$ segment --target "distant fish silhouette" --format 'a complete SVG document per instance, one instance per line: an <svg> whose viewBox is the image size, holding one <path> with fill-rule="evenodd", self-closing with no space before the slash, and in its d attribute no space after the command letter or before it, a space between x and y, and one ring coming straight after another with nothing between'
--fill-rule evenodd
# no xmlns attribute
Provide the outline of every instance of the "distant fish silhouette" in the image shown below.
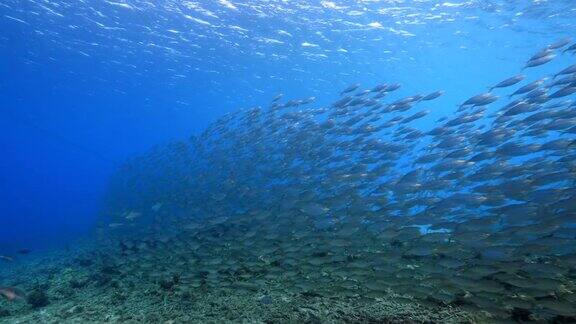
<svg viewBox="0 0 576 324"><path fill-rule="evenodd" d="M19 290L13 287L0 287L0 295L5 297L8 301L23 300L24 298L24 294Z"/></svg>
<svg viewBox="0 0 576 324"><path fill-rule="evenodd" d="M0 255L0 260L8 261L11 262L15 260L12 257L3 255Z"/></svg>
<svg viewBox="0 0 576 324"><path fill-rule="evenodd" d="M17 253L25 255L31 253L32 251L32 250L27 248L23 248L17 251L19 252Z"/></svg>

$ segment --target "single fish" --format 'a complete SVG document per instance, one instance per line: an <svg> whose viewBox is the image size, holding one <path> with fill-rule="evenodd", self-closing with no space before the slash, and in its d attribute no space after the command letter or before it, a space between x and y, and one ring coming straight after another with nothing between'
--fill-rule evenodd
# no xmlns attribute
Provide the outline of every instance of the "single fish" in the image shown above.
<svg viewBox="0 0 576 324"><path fill-rule="evenodd" d="M140 217L141 215L141 213L132 211L125 213L125 219L129 220L133 220Z"/></svg>
<svg viewBox="0 0 576 324"><path fill-rule="evenodd" d="M385 91L387 92L391 92L399 89L402 86L398 83L394 83L392 84L391 84L387 86Z"/></svg>
<svg viewBox="0 0 576 324"><path fill-rule="evenodd" d="M555 52L553 50L547 47L543 49L534 54L529 60L530 61L532 61L537 60L549 55L551 55Z"/></svg>
<svg viewBox="0 0 576 324"><path fill-rule="evenodd" d="M510 96L509 94L509 98L515 95L523 94L532 91L537 88L543 84L545 80L544 79L540 79L532 82L518 89L513 93Z"/></svg>
<svg viewBox="0 0 576 324"><path fill-rule="evenodd" d="M489 88L489 91L491 91L496 88L502 88L511 86L516 84L520 82L525 79L525 76L523 75L517 75L504 80L493 86Z"/></svg>
<svg viewBox="0 0 576 324"><path fill-rule="evenodd" d="M11 256L0 255L0 260L2 260L10 262L14 261L14 258L10 257Z"/></svg>
<svg viewBox="0 0 576 324"><path fill-rule="evenodd" d="M437 98L443 95L444 93L444 91L436 91L434 92L429 94L423 97L421 100L426 101L432 100Z"/></svg>
<svg viewBox="0 0 576 324"><path fill-rule="evenodd" d="M532 60L532 59L527 62L523 69L523 70L527 68L534 67L536 67L547 63L553 60L556 56L557 55L551 54L535 59Z"/></svg>
<svg viewBox="0 0 576 324"><path fill-rule="evenodd" d="M472 97L470 98L460 105L460 109L461 108L465 106L482 106L487 105L494 102L498 99L498 97L490 93L484 93Z"/></svg>
<svg viewBox="0 0 576 324"><path fill-rule="evenodd" d="M371 90L371 92L381 92L386 90L388 86L387 84L380 84L378 85Z"/></svg>
<svg viewBox="0 0 576 324"><path fill-rule="evenodd" d="M353 84L344 89L340 94L341 95L354 91L360 87L360 84L356 83L357 84Z"/></svg>
<svg viewBox="0 0 576 324"><path fill-rule="evenodd" d="M557 91L549 96L549 98L558 98L563 97L576 93L576 86L573 86L569 85Z"/></svg>
<svg viewBox="0 0 576 324"><path fill-rule="evenodd" d="M17 289L13 287L0 287L0 295L3 296L9 301L23 300L24 298L24 294L20 291Z"/></svg>
<svg viewBox="0 0 576 324"><path fill-rule="evenodd" d="M561 85L565 85L571 83L576 82L576 74L571 74L573 75L566 76L558 79L552 82L549 86L550 87L558 86Z"/></svg>
<svg viewBox="0 0 576 324"><path fill-rule="evenodd" d="M557 77L561 75L571 74L576 73L576 64L569 66L566 68L555 74L553 78L555 79Z"/></svg>
<svg viewBox="0 0 576 324"><path fill-rule="evenodd" d="M549 49L558 49L563 47L569 44L572 40L571 38L567 37L562 39L561 39L553 43L548 46Z"/></svg>
<svg viewBox="0 0 576 324"><path fill-rule="evenodd" d="M568 47L562 52L563 54L567 52L574 51L576 52L576 43Z"/></svg>

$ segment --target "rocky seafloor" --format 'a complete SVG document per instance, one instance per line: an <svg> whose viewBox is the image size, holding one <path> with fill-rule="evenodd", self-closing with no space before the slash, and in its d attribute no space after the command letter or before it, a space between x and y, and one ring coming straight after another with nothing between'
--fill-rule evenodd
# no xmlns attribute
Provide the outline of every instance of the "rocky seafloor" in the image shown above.
<svg viewBox="0 0 576 324"><path fill-rule="evenodd" d="M15 301L0 298L0 323L222 323L226 322L245 323L475 323L491 321L483 315L454 306L446 306L417 302L409 297L392 294L377 297L357 295L327 297L312 293L296 293L284 288L281 282L268 282L261 286L248 289L239 289L228 286L217 287L187 283L180 278L193 271L172 261L171 255L165 255L166 264L157 266L171 271L156 273L153 266L149 273L135 270L138 266L116 261L122 257L115 251L94 250L90 245L82 244L75 248L46 252L39 252L2 265L0 269L0 285L13 286L25 293L24 299ZM137 259L131 259L130 263L141 262Z"/></svg>

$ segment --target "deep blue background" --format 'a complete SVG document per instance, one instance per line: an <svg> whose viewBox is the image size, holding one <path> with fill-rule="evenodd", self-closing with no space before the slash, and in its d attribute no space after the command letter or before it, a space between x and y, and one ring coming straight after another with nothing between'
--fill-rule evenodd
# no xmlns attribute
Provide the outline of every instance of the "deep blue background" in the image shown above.
<svg viewBox="0 0 576 324"><path fill-rule="evenodd" d="M197 132L223 113L240 108L266 104L278 92L286 93L286 99L316 96L320 105L332 102L342 88L357 81L369 88L380 82L401 82L404 86L400 95L423 94L440 89L447 91L445 96L426 107L435 111L429 121L454 110L457 103L518 72L526 59L539 49L573 30L576 13L573 1L536 4L525 1L470 1L461 6L442 1L406 3L399 10L386 3L299 1L283 3L251 1L242 3L233 1L234 10L217 1L194 8L173 1L158 1L153 8L137 1L127 2L133 10L103 1L41 3L35 1L11 0L0 5L0 253L11 253L20 247L37 248L61 244L90 232L98 216L108 177L127 157L142 152L154 145ZM559 68L553 64L544 68Z"/></svg>

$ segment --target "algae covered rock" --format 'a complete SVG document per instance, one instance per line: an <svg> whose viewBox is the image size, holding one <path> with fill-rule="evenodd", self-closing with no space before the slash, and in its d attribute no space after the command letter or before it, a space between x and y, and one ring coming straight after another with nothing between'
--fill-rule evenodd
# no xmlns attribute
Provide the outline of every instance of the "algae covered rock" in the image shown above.
<svg viewBox="0 0 576 324"><path fill-rule="evenodd" d="M10 316L10 312L6 309L4 309L0 308L0 318Z"/></svg>
<svg viewBox="0 0 576 324"><path fill-rule="evenodd" d="M32 291L27 297L27 302L34 308L40 308L46 306L50 303L49 300L48 295L42 290L37 290L39 289Z"/></svg>

